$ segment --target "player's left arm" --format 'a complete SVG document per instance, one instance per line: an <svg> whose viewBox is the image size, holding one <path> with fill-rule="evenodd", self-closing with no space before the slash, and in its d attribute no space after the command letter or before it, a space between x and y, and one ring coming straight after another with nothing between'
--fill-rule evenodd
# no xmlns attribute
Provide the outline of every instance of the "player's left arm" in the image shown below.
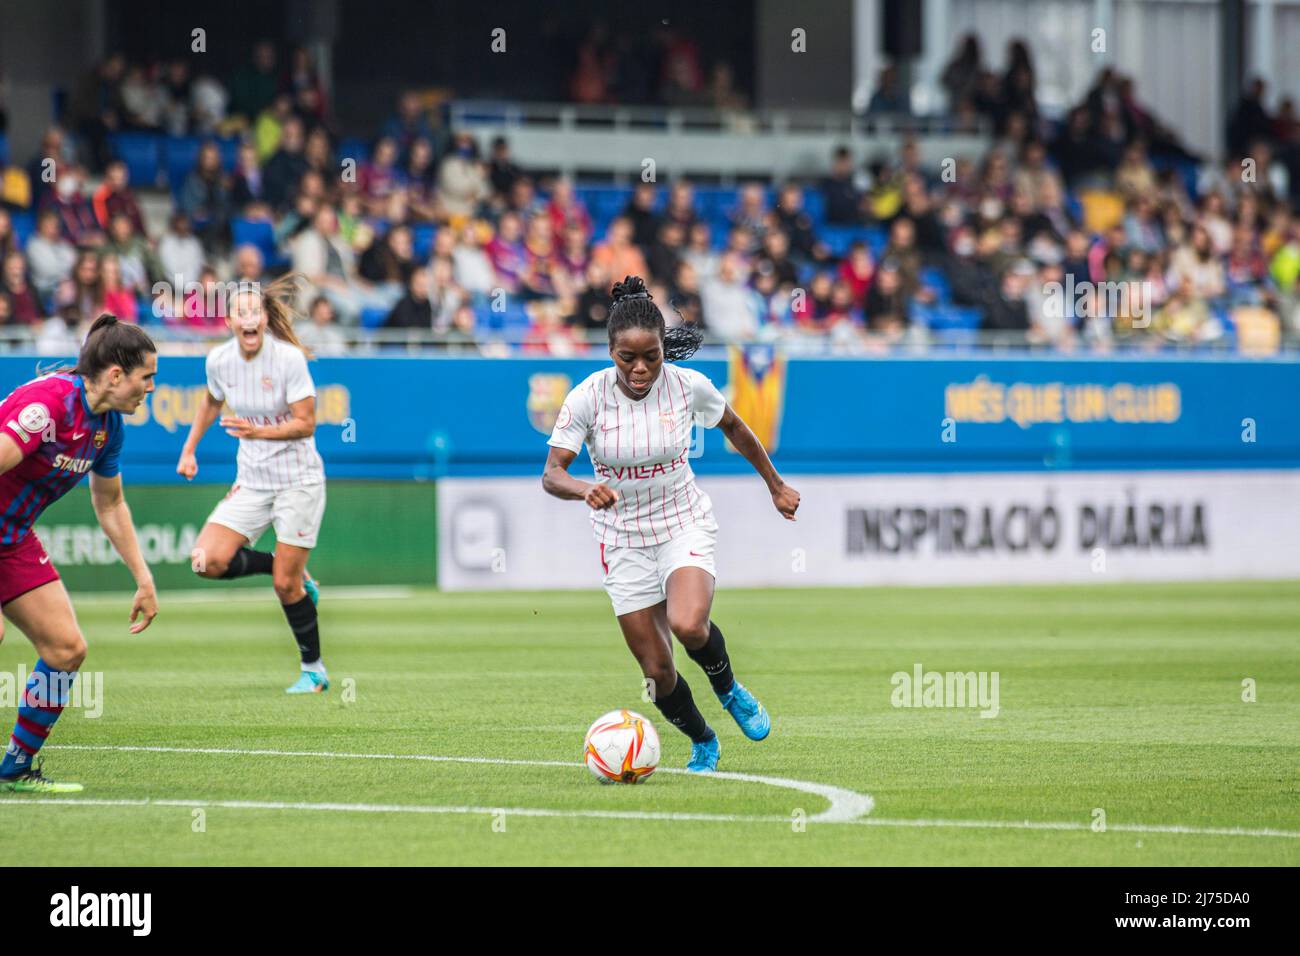
<svg viewBox="0 0 1300 956"><path fill-rule="evenodd" d="M313 395L288 405L290 417L288 421L269 425L258 425L249 422L245 419L229 416L221 418L221 424L230 435L237 438L244 438L274 440L292 440L310 437L314 434L315 424L315 396Z"/></svg>
<svg viewBox="0 0 1300 956"><path fill-rule="evenodd" d="M156 589L152 574L142 555L131 514L123 493L121 475L117 474L107 477L92 471L90 477L91 499L99 524L131 573L137 584L129 618L131 633L138 633L148 627L158 612Z"/></svg>
<svg viewBox="0 0 1300 956"><path fill-rule="evenodd" d="M747 459L767 484L776 508L787 520L794 520L800 501L800 494L785 482L774 467L766 450L743 420L736 413L728 403L717 426L721 429L734 448Z"/></svg>

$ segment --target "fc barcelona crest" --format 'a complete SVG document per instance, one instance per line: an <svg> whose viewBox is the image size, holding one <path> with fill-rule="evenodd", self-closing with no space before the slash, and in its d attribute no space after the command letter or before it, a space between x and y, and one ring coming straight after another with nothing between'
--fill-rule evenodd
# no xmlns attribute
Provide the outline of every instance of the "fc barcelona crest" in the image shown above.
<svg viewBox="0 0 1300 956"><path fill-rule="evenodd" d="M529 392L527 407L530 422L538 431L549 435L556 424L566 397L572 386L571 380L568 375L553 373L535 373L529 377Z"/></svg>
<svg viewBox="0 0 1300 956"><path fill-rule="evenodd" d="M100 449L104 446L107 437L107 433L106 429L100 429L95 432L92 440L95 448Z"/></svg>

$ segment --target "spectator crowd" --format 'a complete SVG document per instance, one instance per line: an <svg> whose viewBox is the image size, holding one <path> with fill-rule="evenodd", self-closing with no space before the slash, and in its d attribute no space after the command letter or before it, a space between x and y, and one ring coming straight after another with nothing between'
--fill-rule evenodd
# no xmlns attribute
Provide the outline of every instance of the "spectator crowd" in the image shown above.
<svg viewBox="0 0 1300 956"><path fill-rule="evenodd" d="M65 126L51 127L30 164L5 168L0 209L0 333L25 328L43 351L67 352L101 310L198 340L224 333L224 287L292 272L301 275L302 338L324 354L341 354L374 329L464 352L577 355L602 338L613 281L642 274L670 321L701 325L710 341L781 341L794 348L858 352L933 341L969 341L980 334L1061 349L1259 341L1298 329L1300 128L1289 100L1269 114L1261 84L1250 88L1227 122L1228 157L1215 165L1196 156L1139 101L1131 79L1105 69L1082 101L1054 123L1036 108L1033 64L1024 44L1011 44L1004 73L985 67L977 40L967 38L942 76L954 116L981 114L995 133L983 155L926 162L920 141L906 138L893 156L839 147L818 179L723 188L679 179L620 188L531 173L501 137L484 146L470 129L449 129L439 109L417 92L404 93L372 142L341 138L310 54L257 43L247 66L225 83L176 61L147 70L116 55L96 67L72 98ZM124 133L201 137L192 165L159 203L151 183L135 184L118 147ZM674 100L745 108L724 75L707 80L688 42L662 51ZM596 33L585 42L572 83L574 100L600 103L612 76ZM904 102L885 75L871 110L899 110ZM1126 290L1119 298L1075 293L1111 287Z"/></svg>

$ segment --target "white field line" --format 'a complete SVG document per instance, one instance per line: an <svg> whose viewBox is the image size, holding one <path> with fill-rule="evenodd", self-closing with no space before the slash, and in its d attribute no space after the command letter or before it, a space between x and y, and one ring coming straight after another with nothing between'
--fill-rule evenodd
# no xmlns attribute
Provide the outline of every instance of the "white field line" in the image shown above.
<svg viewBox="0 0 1300 956"><path fill-rule="evenodd" d="M411 805L405 804L319 803L191 799L105 799L60 797L0 798L0 806L43 805L126 807L205 807L229 809L318 811L326 812L490 815L495 814L542 817L721 822L793 823L791 816L642 811ZM739 773L718 772L710 775L691 775L766 784L823 796L832 805L821 813L808 818L808 822L845 823L882 827L988 829L1039 831L1091 831L1087 822L924 819L895 819L866 816L874 806L871 796L828 785ZM526 766L581 767L575 762L425 755L377 754L220 748L200 748L51 744L44 749L352 759L367 759ZM1300 839L1300 831L1269 828L1218 827L1130 823L1107 823L1106 832ZM660 768L657 773L686 774L684 769Z"/></svg>
<svg viewBox="0 0 1300 956"><path fill-rule="evenodd" d="M189 748L149 746L75 745L50 745L46 749L68 749L128 752L143 752L288 757L308 757L342 759L394 760L524 766L573 767L583 764L563 761L547 761L430 755L376 754L219 748ZM875 804L870 796L834 786L783 778L737 773L715 772L707 776L712 778L768 785L822 797L831 804L824 810L808 819L815 822L848 822L869 813ZM704 819L750 819L739 815L702 815ZM578 811L544 811L534 815L573 815ZM683 768L659 768L658 773L687 774ZM447 812L479 812L474 809L457 808ZM668 814L670 820L684 815ZM517 810L520 814L533 811ZM697 815L685 814L688 819Z"/></svg>

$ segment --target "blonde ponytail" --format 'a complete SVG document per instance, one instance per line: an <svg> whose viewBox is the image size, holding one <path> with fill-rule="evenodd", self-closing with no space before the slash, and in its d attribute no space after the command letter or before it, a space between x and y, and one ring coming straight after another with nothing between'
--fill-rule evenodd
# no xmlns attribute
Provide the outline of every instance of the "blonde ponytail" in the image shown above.
<svg viewBox="0 0 1300 956"><path fill-rule="evenodd" d="M291 272L258 289L267 318L267 330L278 339L299 348L309 360L315 357L312 351L299 340L294 329L294 321L298 314L292 303L298 295L298 281L306 281L305 277Z"/></svg>

